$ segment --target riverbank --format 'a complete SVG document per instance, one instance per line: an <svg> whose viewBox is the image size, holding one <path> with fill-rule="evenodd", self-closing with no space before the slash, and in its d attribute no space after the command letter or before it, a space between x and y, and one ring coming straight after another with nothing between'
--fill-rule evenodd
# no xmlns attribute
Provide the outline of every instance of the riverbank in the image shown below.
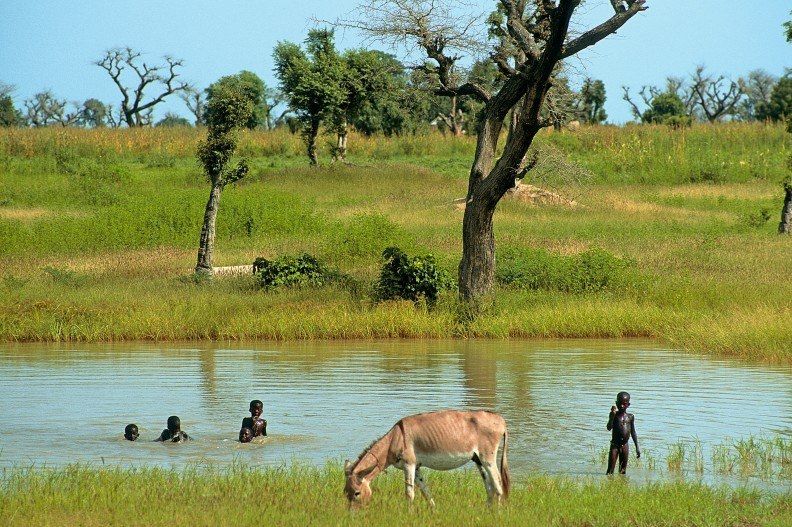
<svg viewBox="0 0 792 527"><path fill-rule="evenodd" d="M238 277L200 284L190 279L208 189L192 156L201 130L3 130L0 138L0 341L53 341L438 338L595 338L650 337L680 349L779 363L792 363L790 240L775 233L789 141L781 126L730 124L675 131L662 127L591 127L576 133L543 134L538 141L549 161L537 168L533 182L577 202L541 204L506 199L494 218L500 273L496 292L473 322L449 290L432 310L405 302L374 303L370 294L385 246L399 246L410 254L432 254L453 277L461 250L461 210L453 202L464 194L474 139L444 137L350 138L350 164L309 169L302 160L299 139L284 132L244 134L242 150L253 166L249 177L224 192L219 217L215 265L250 264L254 258L309 252L352 279L318 288L261 291L250 278ZM556 266L561 275L585 251L600 251L624 264L625 273L613 277L601 269L596 288L560 280L513 280L523 268Z"/></svg>
<svg viewBox="0 0 792 527"><path fill-rule="evenodd" d="M146 468L115 469L74 466L55 470L29 469L5 471L1 480L0 505L6 526L67 524L88 526L139 525L235 525L264 522L273 525L390 525L395 521L409 525L532 525L741 526L746 525L779 526L792 524L792 494L773 494L757 490L716 488L695 483L673 482L636 486L623 479L580 479L534 476L517 480L506 505L489 509L479 476L471 471L450 473L428 472L428 483L438 505L432 512L419 495L413 511L409 512L403 496L403 479L396 470L375 480L373 501L367 509L350 515L343 494L343 473L338 465L319 468L296 466L258 471L237 465L226 469L203 468L181 471Z"/></svg>

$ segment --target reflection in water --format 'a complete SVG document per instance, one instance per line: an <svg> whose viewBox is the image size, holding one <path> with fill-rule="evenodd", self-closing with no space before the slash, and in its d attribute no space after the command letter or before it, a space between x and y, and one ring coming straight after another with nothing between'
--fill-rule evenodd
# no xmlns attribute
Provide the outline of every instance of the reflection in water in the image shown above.
<svg viewBox="0 0 792 527"><path fill-rule="evenodd" d="M384 342L327 342L169 345L146 343L87 345L0 345L0 465L43 463L57 465L78 461L175 466L191 463L227 463L236 459L253 464L276 464L297 460L315 462L352 457L402 416L440 408L489 408L504 414L510 429L510 463L516 472L534 471L571 474L602 474L605 467L591 455L606 448L609 438L604 426L615 394L622 389L630 392L643 452L661 459L676 440L698 438L705 447L754 433L792 436L792 371L787 367L765 367L703 358L665 350L653 343L638 341L392 341ZM271 437L245 446L236 442L239 425L252 399L263 399ZM181 417L183 429L197 440L183 445L152 444L172 413ZM122 439L123 426L134 421L141 427L141 441L133 445ZM31 438L31 423L41 419L43 432ZM47 433L50 429L71 431L71 436Z"/></svg>

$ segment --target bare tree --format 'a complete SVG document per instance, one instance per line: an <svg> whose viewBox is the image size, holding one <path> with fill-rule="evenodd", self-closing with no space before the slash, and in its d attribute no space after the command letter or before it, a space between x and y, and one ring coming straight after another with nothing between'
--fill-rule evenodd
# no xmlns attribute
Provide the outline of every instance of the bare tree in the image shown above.
<svg viewBox="0 0 792 527"><path fill-rule="evenodd" d="M26 117L29 124L34 127L41 127L54 125L69 126L73 126L79 123L82 114L81 109L76 103L72 103L73 111L67 111L69 104L65 99L57 99L49 89L45 91L37 93L30 99L25 100L24 105L26 109Z"/></svg>
<svg viewBox="0 0 792 527"><path fill-rule="evenodd" d="M195 118L194 123L196 126L205 125L205 110L206 100L205 91L196 89L192 86L187 86L179 95Z"/></svg>
<svg viewBox="0 0 792 527"><path fill-rule="evenodd" d="M743 97L743 90L737 82L727 79L722 75L715 77L705 72L705 66L699 65L692 77L691 91L695 96L695 104L705 118L712 123L720 120L727 115L734 114L737 105Z"/></svg>
<svg viewBox="0 0 792 527"><path fill-rule="evenodd" d="M442 12L441 2L433 0L367 0L359 11L361 18L353 25L393 44L409 41L421 48L429 59L434 61L438 79L436 93L472 96L485 103L478 129L476 150L470 173L463 224L463 252L459 270L460 295L467 300L477 300L490 291L494 282L495 250L493 215L499 201L534 165L525 156L536 134L551 122L539 116L557 63L596 43L617 30L636 14L646 9L645 0L630 0L614 4L614 15L603 23L572 39L567 38L570 19L581 0L498 0L498 11L502 16L501 30L490 56L506 80L494 94L471 82L457 85L450 74L458 56L449 50L449 43L457 43L457 49L462 49L474 22L464 23L456 19L437 20L437 14ZM507 116L511 114L502 155L497 156L498 144ZM434 28L429 33L420 28Z"/></svg>
<svg viewBox="0 0 792 527"><path fill-rule="evenodd" d="M183 61L169 56L164 57L165 64L149 66L146 62L141 59L142 53L127 47L122 49L116 48L106 51L104 56L94 63L107 72L117 87L121 94L120 110L123 121L129 127L149 125L152 119L153 107L160 103L169 95L187 90L190 84L177 80L179 76L177 69L183 66ZM159 93L149 99L144 101L147 88L160 85ZM131 77L135 84L127 85L122 78L125 71L133 73Z"/></svg>
<svg viewBox="0 0 792 527"><path fill-rule="evenodd" d="M683 114L691 118L695 117L696 111L696 93L688 83L683 78L679 77L670 76L666 78L666 86L664 90L656 86L648 85L643 85L638 93L639 100L634 100L628 87L622 86L623 94L622 98L630 105L631 112L636 119L642 122L652 121L646 119L653 114L646 112L655 105L655 99L662 96L668 98L669 96L680 101ZM639 105L641 101L645 109L642 110Z"/></svg>
<svg viewBox="0 0 792 527"><path fill-rule="evenodd" d="M367 0L358 9L359 19L352 21L340 21L340 25L361 30L371 36L372 40L410 49L418 48L428 60L411 67L427 76L426 80L434 86L434 94L450 98L450 108L437 115L437 119L443 122L456 137L462 135L466 117L461 108L460 97L475 95L480 101L485 93L478 84L466 81L465 71L457 65L463 53L476 54L482 50L481 38L477 33L479 18L456 14L454 7L458 7L459 2L434 0Z"/></svg>

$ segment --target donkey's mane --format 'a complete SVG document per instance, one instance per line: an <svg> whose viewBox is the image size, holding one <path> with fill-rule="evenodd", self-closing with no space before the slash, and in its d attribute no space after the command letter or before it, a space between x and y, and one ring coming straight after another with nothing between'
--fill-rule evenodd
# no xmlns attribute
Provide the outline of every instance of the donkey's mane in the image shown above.
<svg viewBox="0 0 792 527"><path fill-rule="evenodd" d="M353 468L357 466L360 462L370 451L374 445L381 441L384 437L390 433L390 429L388 432L379 438L374 440L362 451L353 465Z"/></svg>

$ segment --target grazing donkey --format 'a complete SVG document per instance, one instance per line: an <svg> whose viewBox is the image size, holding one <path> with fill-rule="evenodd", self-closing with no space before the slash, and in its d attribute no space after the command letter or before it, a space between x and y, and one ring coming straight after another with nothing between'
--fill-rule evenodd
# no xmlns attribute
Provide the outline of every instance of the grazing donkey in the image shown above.
<svg viewBox="0 0 792 527"><path fill-rule="evenodd" d="M422 467L438 470L452 470L472 461L477 465L483 479L490 503L508 495L510 486L507 458L508 435L505 420L498 414L487 411L467 411L446 410L403 417L387 433L364 450L354 464L346 461L344 466L346 477L345 493L352 507L366 504L371 496L370 482L390 465L404 470L406 494L411 503L414 498L414 487L415 481L432 507L434 502L420 472ZM500 467L497 469L497 455L502 439L503 445Z"/></svg>

